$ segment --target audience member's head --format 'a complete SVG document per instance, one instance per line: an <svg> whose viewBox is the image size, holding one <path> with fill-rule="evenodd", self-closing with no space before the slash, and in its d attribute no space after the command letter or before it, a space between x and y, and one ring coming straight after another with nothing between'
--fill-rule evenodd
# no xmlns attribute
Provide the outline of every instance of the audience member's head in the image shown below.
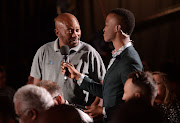
<svg viewBox="0 0 180 123"><path fill-rule="evenodd" d="M153 72L153 75L154 79L156 82L158 86L158 91L157 96L155 100L156 103L162 103L166 104L171 103L176 99L176 96L174 92L173 91L170 81L169 82L168 77L165 73L159 72Z"/></svg>
<svg viewBox="0 0 180 123"><path fill-rule="evenodd" d="M42 113L41 114L39 120L39 122L37 123L82 123L81 117L80 116L77 110L72 106L64 104L59 104L61 105L55 105L55 106L50 108L49 110L45 111Z"/></svg>
<svg viewBox="0 0 180 123"><path fill-rule="evenodd" d="M4 66L0 66L0 88L4 88L6 85L7 78L6 77L6 71Z"/></svg>
<svg viewBox="0 0 180 123"><path fill-rule="evenodd" d="M146 104L142 102L138 103L136 101L132 100L129 101L125 103L123 103L117 106L112 115L112 118L110 123L162 123L162 117L160 113L151 106L150 105L146 105Z"/></svg>
<svg viewBox="0 0 180 123"><path fill-rule="evenodd" d="M37 86L45 88L51 95L53 97L55 104L64 104L65 102L63 95L63 93L60 86L59 86L57 82L55 82L48 80L44 80L40 81L37 85Z"/></svg>
<svg viewBox="0 0 180 123"><path fill-rule="evenodd" d="M142 72L136 71L138 72L133 72L128 75L128 79L125 84L124 87L124 94L122 99L126 101L126 102L132 99L135 99L140 100L147 103L148 104L154 105L153 104L154 100L157 94L157 85L153 78L152 74L149 72Z"/></svg>
<svg viewBox="0 0 180 123"><path fill-rule="evenodd" d="M71 48L76 46L80 43L79 42L81 35L81 31L79 23L76 17L73 15L69 13L63 13L59 15L54 19L55 21L55 33L56 35L59 39L59 45L60 47L64 45L68 45Z"/></svg>
<svg viewBox="0 0 180 123"><path fill-rule="evenodd" d="M56 105L63 104L67 103L66 102L63 96L63 93L60 86L59 87L58 83L48 80L43 80L41 81L36 85L44 88L51 94L51 95L53 98ZM76 109L80 115L82 120L85 122L93 122L93 120L85 113L77 108Z"/></svg>
<svg viewBox="0 0 180 123"><path fill-rule="evenodd" d="M54 105L54 103L53 99L50 94L46 89L39 87L38 86L29 84L30 85L26 85L18 89L14 96L14 105L16 114L19 119L20 122L25 122L32 123L36 122L37 118L38 118L38 114L43 111L48 109L49 108Z"/></svg>

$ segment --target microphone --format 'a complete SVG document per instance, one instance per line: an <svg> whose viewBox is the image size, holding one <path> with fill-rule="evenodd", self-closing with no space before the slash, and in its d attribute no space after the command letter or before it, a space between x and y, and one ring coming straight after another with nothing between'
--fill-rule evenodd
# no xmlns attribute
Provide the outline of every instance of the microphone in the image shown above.
<svg viewBox="0 0 180 123"><path fill-rule="evenodd" d="M63 56L63 58L62 62L65 63L69 63L69 56L68 58L69 52L69 46L65 45L60 47L60 51ZM69 72L67 66L65 69L66 71L64 76L64 80L67 80Z"/></svg>

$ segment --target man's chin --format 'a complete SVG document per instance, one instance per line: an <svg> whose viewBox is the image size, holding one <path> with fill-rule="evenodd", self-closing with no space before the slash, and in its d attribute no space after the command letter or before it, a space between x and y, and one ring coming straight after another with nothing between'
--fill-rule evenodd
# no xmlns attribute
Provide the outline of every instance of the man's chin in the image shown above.
<svg viewBox="0 0 180 123"><path fill-rule="evenodd" d="M75 47L79 44L79 40L74 40L76 41L72 41L70 42L71 46L71 47Z"/></svg>

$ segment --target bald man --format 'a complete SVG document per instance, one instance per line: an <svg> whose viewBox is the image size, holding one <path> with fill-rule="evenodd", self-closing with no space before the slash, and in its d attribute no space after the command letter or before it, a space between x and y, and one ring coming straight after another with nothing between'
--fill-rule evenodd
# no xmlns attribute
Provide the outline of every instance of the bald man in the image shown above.
<svg viewBox="0 0 180 123"><path fill-rule="evenodd" d="M69 58L69 62L74 65L77 70L91 77L99 82L102 81L106 71L105 68L104 64L99 54L93 47L88 44L81 41L80 40L81 35L81 31L79 23L76 17L73 15L69 13L64 13L59 15L54 19L55 23L55 30L54 30L57 37L55 41L47 43L39 48L35 56L32 64L30 76L34 77L34 82L32 83L36 84L41 80L49 80L57 82L62 88L63 94L64 94L64 98L70 102L68 103L73 103L83 105L89 105L93 102L94 98L94 97L87 92L79 88L77 84L76 80L70 79L64 80L64 76L61 72L61 64L63 57L61 54L60 49L62 46L67 45L69 46L70 50Z"/></svg>

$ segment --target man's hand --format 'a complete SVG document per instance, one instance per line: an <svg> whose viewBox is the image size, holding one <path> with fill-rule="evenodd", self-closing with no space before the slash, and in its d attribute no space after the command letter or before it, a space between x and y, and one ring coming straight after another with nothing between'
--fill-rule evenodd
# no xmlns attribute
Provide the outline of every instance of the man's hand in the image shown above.
<svg viewBox="0 0 180 123"><path fill-rule="evenodd" d="M65 74L66 70L65 71L65 67L67 67L69 71L69 73L68 77L70 77L70 78L78 80L81 76L81 73L77 71L73 65L69 63L63 63L62 61L61 66L61 70L62 74Z"/></svg>
<svg viewBox="0 0 180 123"><path fill-rule="evenodd" d="M84 108L88 109L83 111L88 114L91 118L96 117L103 114L103 108L101 106L95 105L90 105L92 106L87 106Z"/></svg>

